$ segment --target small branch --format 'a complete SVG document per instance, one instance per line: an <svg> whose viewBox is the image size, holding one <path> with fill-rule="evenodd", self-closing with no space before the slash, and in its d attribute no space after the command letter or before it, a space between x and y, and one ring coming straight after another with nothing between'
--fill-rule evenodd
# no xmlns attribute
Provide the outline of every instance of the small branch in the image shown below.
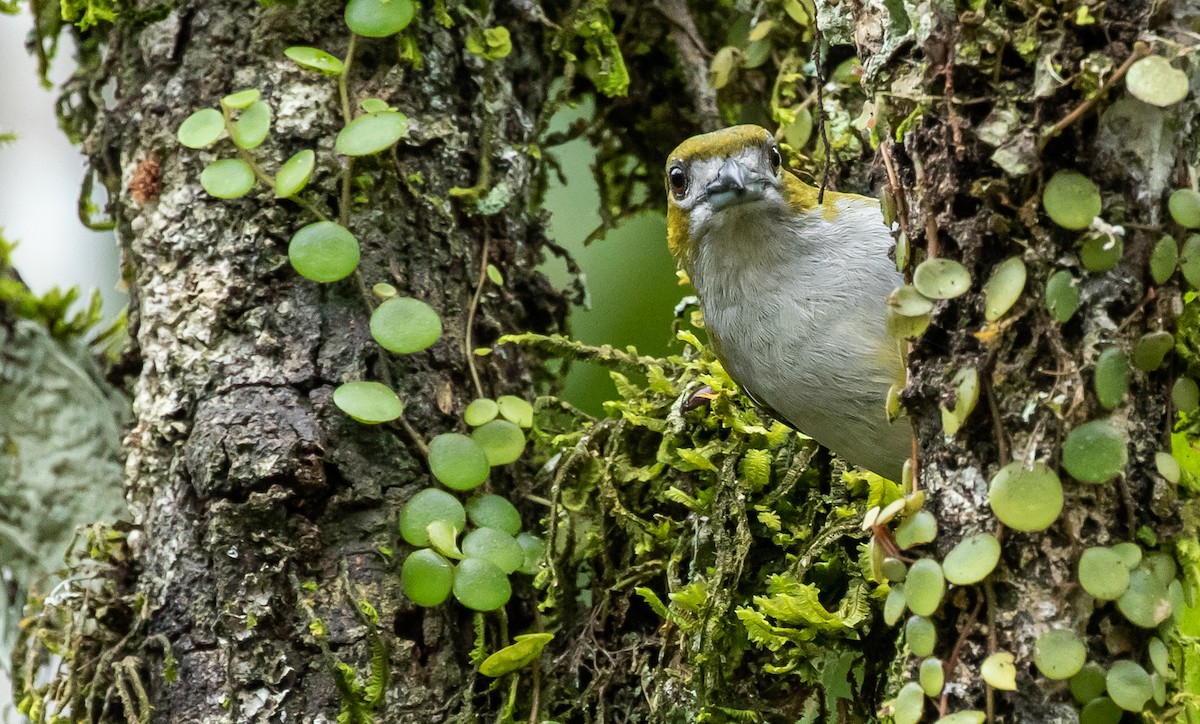
<svg viewBox="0 0 1200 724"><path fill-rule="evenodd" d="M984 595L987 608L986 612L988 625L987 639L989 656L995 653L997 648L996 637L995 597L993 585L990 577L983 582ZM985 681L986 691L986 703L987 723L992 724L995 720L995 692L993 687Z"/></svg>
<svg viewBox="0 0 1200 724"><path fill-rule="evenodd" d="M951 678L962 648L977 619L984 602L981 596L977 601L964 626L960 629L958 638L946 663L946 678ZM947 715L949 693L944 689L939 702L939 716L943 717Z"/></svg>
<svg viewBox="0 0 1200 724"><path fill-rule="evenodd" d="M701 128L706 132L716 130L723 125L718 108L716 92L709 83L708 74L711 54L706 47L696 27L693 17L684 0L660 0L656 4L657 9L671 23L670 37L678 50L681 68L691 95Z"/></svg>
<svg viewBox="0 0 1200 724"><path fill-rule="evenodd" d="M338 88L344 125L349 125L353 119L349 100L348 83L347 79L352 68L356 45L356 35L352 33L348 44L346 56L343 62L343 71L338 77ZM341 193L341 199L339 211L339 219L342 226L348 228L349 224L349 213L351 190L351 181L354 160L353 156L347 156L342 176Z"/></svg>
<svg viewBox="0 0 1200 724"><path fill-rule="evenodd" d="M1104 82L1096 92L1064 117L1042 135L1038 145L1039 154L1051 140L1068 127L1077 121L1099 102L1108 90L1125 75L1133 63L1150 53L1150 47L1141 41L1134 45L1133 51L1108 79Z"/></svg>
<svg viewBox="0 0 1200 724"><path fill-rule="evenodd" d="M481 252L480 271L475 291L468 308L464 338L464 353L467 363L478 397L483 398L485 395L475 362L473 339L473 329L475 316L484 286L487 282L487 273L490 236L485 236L484 242Z"/></svg>
<svg viewBox="0 0 1200 724"><path fill-rule="evenodd" d="M984 380L983 384L991 415L996 443L998 449L999 461L1002 466L1010 463L1009 448L1006 439L1002 422L994 391L989 379Z"/></svg>

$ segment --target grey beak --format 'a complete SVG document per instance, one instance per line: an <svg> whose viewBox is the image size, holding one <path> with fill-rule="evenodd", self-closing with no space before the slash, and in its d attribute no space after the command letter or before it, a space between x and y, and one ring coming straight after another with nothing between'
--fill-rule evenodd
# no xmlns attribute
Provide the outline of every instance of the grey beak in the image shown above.
<svg viewBox="0 0 1200 724"><path fill-rule="evenodd" d="M745 192L746 188L745 180L742 166L738 163L731 159L727 159L720 168L716 178L705 187L706 193L711 194L729 192L739 195Z"/></svg>

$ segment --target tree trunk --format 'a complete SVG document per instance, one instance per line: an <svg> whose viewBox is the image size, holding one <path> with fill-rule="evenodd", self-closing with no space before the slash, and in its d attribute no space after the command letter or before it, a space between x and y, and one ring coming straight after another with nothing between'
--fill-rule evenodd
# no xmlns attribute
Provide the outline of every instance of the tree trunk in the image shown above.
<svg viewBox="0 0 1200 724"><path fill-rule="evenodd" d="M934 655L946 662L947 693L934 699L940 714L973 708L1012 722L1073 721L1077 707L1062 686L1052 686L1033 664L1036 641L1049 630L1063 629L1083 636L1088 660L1107 668L1115 661L1132 658L1150 670L1145 654L1149 633L1079 588L1078 565L1084 549L1130 541L1169 560L1197 533L1180 515L1191 506L1156 467L1156 451L1171 451L1171 384L1188 369L1184 359L1148 373L1134 368L1127 393L1110 413L1096 394L1097 359L1105 349L1128 353L1143 334L1174 330L1181 306L1179 275L1159 286L1149 280L1149 254L1164 232L1178 232L1165 211L1168 191L1193 185L1186 166L1198 150L1192 128L1199 108L1193 98L1161 109L1131 97L1120 78L1159 36L1154 52L1171 56L1174 43L1191 44L1187 30L1196 10L1187 3L1108 2L1100 20L1060 8L1047 15L1033 5L1015 3L1008 9L963 10L961 4L934 1L899 12L860 8L852 30L866 69L863 84L875 95L888 192L899 211L899 231L913 251L910 270L926 256L960 260L972 274L972 293L935 305L932 327L911 346L904 405L919 431L919 483L940 526L932 557L940 561L963 538L987 531L1002 539L1002 563L982 585L953 588L936 618L938 642ZM989 484L1000 467L1013 461L1046 463L1061 474L1066 500L1060 520L1044 532L1019 532L998 524L989 507ZM1081 245L1090 234L1063 229L1047 217L1041 195L1056 170L1079 171L1102 190L1104 222L1115 225L1125 250L1114 269L1092 268ZM1099 486L1073 480L1062 460L1068 434L1088 421L1105 419L1124 437L1129 459L1121 474ZM1018 305L997 321L986 320L983 284L1009 256L1023 259L1028 274ZM1056 320L1045 299L1050 275L1065 269L1073 275L1082 303L1068 321ZM955 375L969 368L979 373L978 405L961 430L948 436L942 420L963 392ZM1016 656L1016 693L989 688L979 675L982 661L997 651ZM915 679L919 658L908 659L909 680Z"/></svg>
<svg viewBox="0 0 1200 724"><path fill-rule="evenodd" d="M331 389L348 380L389 378L406 403L405 417L423 438L451 428L475 392L466 356L508 330L557 330L565 305L533 269L545 249L541 223L528 203L537 166L525 149L536 139L554 70L539 54L539 28L519 17L487 18L512 27L514 51L500 66L466 52L467 23L445 30L427 14L409 32L421 54L422 71L397 58L397 42L359 39L348 100L379 96L409 115L411 131L395 152L357 161L350 195L339 196L336 180L345 157L333 154L332 141L341 123L337 83L284 58L286 46L312 43L344 57L349 38L339 2L265 6L248 1L176 4L167 11L120 12L108 36L108 62L81 71L94 89L113 83L113 101L97 111L85 146L94 167L109 175L130 300L135 425L127 439L126 483L136 528L127 536L128 574L113 592L138 605L121 610L128 637L115 636L97 670L99 691L77 680L74 704L99 717L105 699L111 717L164 721L331 721L341 710L357 722L385 701L389 719L401 721L472 710L473 669L462 656L474 640L469 616L458 606L423 614L398 593L398 574L386 552L395 547L398 512L407 497L431 482L420 454L399 430L357 424L332 405ZM347 219L364 252L359 272L366 286L385 281L431 304L441 315L446 333L428 352L402 357L386 356L371 342L363 297L352 279L324 287L297 276L286 263L288 238L313 216L262 188L235 202L212 198L198 185L200 170L218 154L181 148L175 131L188 115L241 88L257 88L274 109L273 134L254 154L272 167L304 147L318 150L312 203L329 216ZM521 392L543 374L539 366L506 349L477 363L485 393ZM490 283L472 308L484 263L494 264L506 277L503 288ZM491 194L481 199L450 200L451 187L471 187L479 180ZM392 673L383 695L362 693L363 680Z"/></svg>

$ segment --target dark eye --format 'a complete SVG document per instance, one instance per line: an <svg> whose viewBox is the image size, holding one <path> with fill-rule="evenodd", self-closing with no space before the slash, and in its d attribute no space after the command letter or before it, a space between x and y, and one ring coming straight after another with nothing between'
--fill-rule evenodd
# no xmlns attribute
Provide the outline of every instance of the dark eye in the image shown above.
<svg viewBox="0 0 1200 724"><path fill-rule="evenodd" d="M687 175L681 166L672 166L668 172L668 179L670 187L676 197L682 197L687 189Z"/></svg>
<svg viewBox="0 0 1200 724"><path fill-rule="evenodd" d="M781 165L781 155L778 146L772 144L768 150L769 159L772 171L777 173Z"/></svg>

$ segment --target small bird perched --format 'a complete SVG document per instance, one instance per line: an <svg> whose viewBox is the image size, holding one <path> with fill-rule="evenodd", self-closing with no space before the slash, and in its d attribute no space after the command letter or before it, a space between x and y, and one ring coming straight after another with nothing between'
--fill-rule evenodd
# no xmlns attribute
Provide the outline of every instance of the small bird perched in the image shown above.
<svg viewBox="0 0 1200 724"><path fill-rule="evenodd" d="M886 329L885 297L904 282L888 254L892 241L876 199L827 191L820 203L818 190L782 168L781 150L770 132L758 126L742 125L690 138L675 149L666 163L668 246L700 294L705 324L719 360L750 397L849 462L893 480L900 480L903 463L911 451L911 426L905 422L888 422L884 404L889 387L905 381L899 343Z"/></svg>

